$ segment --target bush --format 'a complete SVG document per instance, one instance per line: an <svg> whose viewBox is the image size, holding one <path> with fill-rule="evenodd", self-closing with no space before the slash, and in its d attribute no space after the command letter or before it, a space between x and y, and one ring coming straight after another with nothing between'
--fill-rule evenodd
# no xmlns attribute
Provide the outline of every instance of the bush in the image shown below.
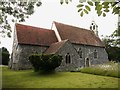
<svg viewBox="0 0 120 90"><path fill-rule="evenodd" d="M117 67L114 63L114 65L111 65L111 67L102 67L107 65L97 65L92 67L88 67L80 69L80 72L85 73L93 74L97 75L108 76L115 77L119 77L120 79L120 71L118 71L118 65ZM100 66L101 66L101 67L100 68Z"/></svg>
<svg viewBox="0 0 120 90"><path fill-rule="evenodd" d="M30 56L29 59L34 68L35 73L36 72L41 70L44 71L54 71L56 67L60 66L62 60L62 56L58 55L50 54L34 54Z"/></svg>
<svg viewBox="0 0 120 90"><path fill-rule="evenodd" d="M9 59L9 53L3 52L2 53L2 65L8 65Z"/></svg>
<svg viewBox="0 0 120 90"><path fill-rule="evenodd" d="M9 51L4 47L2 47L2 65L8 65L9 59L9 55L10 57ZM0 63L1 65L1 61Z"/></svg>

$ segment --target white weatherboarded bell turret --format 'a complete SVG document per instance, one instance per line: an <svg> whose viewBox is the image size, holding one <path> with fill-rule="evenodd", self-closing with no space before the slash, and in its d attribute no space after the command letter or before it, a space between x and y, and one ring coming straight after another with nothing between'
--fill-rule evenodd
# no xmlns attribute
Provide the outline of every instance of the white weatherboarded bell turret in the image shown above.
<svg viewBox="0 0 120 90"><path fill-rule="evenodd" d="M90 30L91 30L96 34L94 35L98 36L98 25L94 22L96 21L92 21L92 22L90 26Z"/></svg>

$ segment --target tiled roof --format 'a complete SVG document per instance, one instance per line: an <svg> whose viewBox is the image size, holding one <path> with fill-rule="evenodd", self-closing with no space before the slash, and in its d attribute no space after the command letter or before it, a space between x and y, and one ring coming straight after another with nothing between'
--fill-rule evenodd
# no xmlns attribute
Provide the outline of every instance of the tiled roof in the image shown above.
<svg viewBox="0 0 120 90"><path fill-rule="evenodd" d="M51 44L49 48L45 51L45 54L55 54L57 51L58 53L58 51L68 40L69 39L65 40Z"/></svg>
<svg viewBox="0 0 120 90"><path fill-rule="evenodd" d="M97 46L104 47L104 45L102 41L99 39L101 38L99 38L95 35L93 31L84 29L83 28L79 28L74 26L64 24L56 22L54 22L59 33L62 40L69 39L71 43L80 44L88 45Z"/></svg>
<svg viewBox="0 0 120 90"><path fill-rule="evenodd" d="M28 25L16 24L16 31L17 35L18 43L23 44L39 45L43 45L48 46L52 44L53 43L57 42L57 39L55 35L55 32L52 30L40 28L29 26Z"/></svg>

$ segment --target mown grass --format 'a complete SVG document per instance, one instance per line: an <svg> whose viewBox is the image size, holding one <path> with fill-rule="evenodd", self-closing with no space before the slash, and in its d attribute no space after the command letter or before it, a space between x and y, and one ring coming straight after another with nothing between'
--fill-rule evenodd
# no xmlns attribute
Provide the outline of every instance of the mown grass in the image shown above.
<svg viewBox="0 0 120 90"><path fill-rule="evenodd" d="M118 63L108 62L110 63L99 65L97 65L93 66L80 69L80 72L85 73L93 74L98 75L108 76L115 77L119 77L120 79L120 71L118 65L119 67L119 63Z"/></svg>
<svg viewBox="0 0 120 90"><path fill-rule="evenodd" d="M28 70L14 71L10 70L6 67L1 67L3 68L2 71L3 69L2 76L3 76L2 79L2 84L3 88L118 88L118 78L102 76L87 74L82 73L78 72L59 72L51 74L39 74L32 71L34 70Z"/></svg>

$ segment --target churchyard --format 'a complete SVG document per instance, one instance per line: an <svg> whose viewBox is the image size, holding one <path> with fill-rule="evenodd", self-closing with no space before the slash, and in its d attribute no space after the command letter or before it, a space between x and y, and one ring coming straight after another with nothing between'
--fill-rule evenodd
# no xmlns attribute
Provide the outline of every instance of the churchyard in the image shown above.
<svg viewBox="0 0 120 90"><path fill-rule="evenodd" d="M8 67L3 66L1 67L2 69L2 87L5 88L116 88L120 87L117 85L119 84L118 82L120 79L116 77L108 75L109 76L103 76L99 74L100 75L94 75L93 73L91 74L87 74L88 72L81 73L84 71L87 70L81 69L82 71L80 72L79 70L75 71L67 72L58 72L46 74L33 72L35 71L33 70L24 70L16 71L8 69ZM118 65L115 63L110 63L107 67L106 65L101 67L100 66L99 64L99 68L105 69L106 71L111 69L112 71L111 67L113 67L113 71L114 70L118 71ZM98 71L97 69L95 72ZM89 68L88 70L90 71ZM112 72L111 74L113 74ZM111 68L108 68L109 67Z"/></svg>

